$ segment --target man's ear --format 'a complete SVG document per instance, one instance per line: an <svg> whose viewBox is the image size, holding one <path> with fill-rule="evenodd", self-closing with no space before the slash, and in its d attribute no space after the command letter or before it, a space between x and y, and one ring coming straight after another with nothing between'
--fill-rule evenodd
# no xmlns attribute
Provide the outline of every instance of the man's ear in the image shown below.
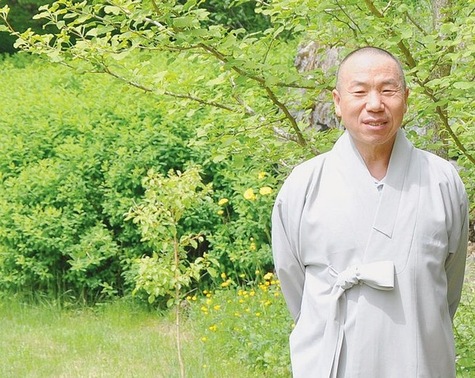
<svg viewBox="0 0 475 378"><path fill-rule="evenodd" d="M337 89L335 89L332 91L332 95L335 108L335 112L338 117L341 117L340 100L340 95Z"/></svg>
<svg viewBox="0 0 475 378"><path fill-rule="evenodd" d="M405 112L407 112L408 106L408 99L410 92L409 88L406 88L404 96L405 96Z"/></svg>

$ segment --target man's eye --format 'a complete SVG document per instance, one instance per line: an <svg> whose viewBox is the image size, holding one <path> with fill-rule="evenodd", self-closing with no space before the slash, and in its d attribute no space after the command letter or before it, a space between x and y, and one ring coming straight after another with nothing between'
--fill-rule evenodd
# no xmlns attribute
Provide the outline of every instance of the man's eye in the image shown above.
<svg viewBox="0 0 475 378"><path fill-rule="evenodd" d="M366 95L366 91L361 90L359 91L353 91L353 94L359 96L361 96Z"/></svg>

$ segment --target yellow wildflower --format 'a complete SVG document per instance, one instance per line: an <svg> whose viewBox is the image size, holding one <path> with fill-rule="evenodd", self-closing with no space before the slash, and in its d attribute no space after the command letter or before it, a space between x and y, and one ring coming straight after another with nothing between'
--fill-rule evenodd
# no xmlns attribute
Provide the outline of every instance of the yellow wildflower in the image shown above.
<svg viewBox="0 0 475 378"><path fill-rule="evenodd" d="M267 174L266 172L262 171L258 173L258 179L261 180L265 178Z"/></svg>
<svg viewBox="0 0 475 378"><path fill-rule="evenodd" d="M271 280L273 277L273 273L271 272L266 273L263 277L266 280Z"/></svg>
<svg viewBox="0 0 475 378"><path fill-rule="evenodd" d="M217 330L217 326L215 325L213 325L209 327L209 330L214 332L215 331Z"/></svg>
<svg viewBox="0 0 475 378"><path fill-rule="evenodd" d="M272 193L272 188L268 187L269 186L264 186L259 189L259 193L264 196L264 195L268 195Z"/></svg>
<svg viewBox="0 0 475 378"><path fill-rule="evenodd" d="M207 337L203 337L202 336L201 341L206 342L207 341Z"/></svg>
<svg viewBox="0 0 475 378"><path fill-rule="evenodd" d="M253 189L251 187L244 192L244 198L248 200L256 200L256 196Z"/></svg>
<svg viewBox="0 0 475 378"><path fill-rule="evenodd" d="M225 272L222 272L221 275L220 275L223 280L226 279L227 276Z"/></svg>
<svg viewBox="0 0 475 378"><path fill-rule="evenodd" d="M257 243L251 242L249 249L252 251L255 251L257 249L256 244Z"/></svg>
<svg viewBox="0 0 475 378"><path fill-rule="evenodd" d="M212 308L216 311L219 311L221 307L220 305L216 305Z"/></svg>
<svg viewBox="0 0 475 378"><path fill-rule="evenodd" d="M222 214L223 216L224 212L223 210L219 210L218 209L217 214L221 216Z"/></svg>
<svg viewBox="0 0 475 378"><path fill-rule="evenodd" d="M229 202L230 201L226 198L222 198L218 201L218 205L221 206L223 206Z"/></svg>

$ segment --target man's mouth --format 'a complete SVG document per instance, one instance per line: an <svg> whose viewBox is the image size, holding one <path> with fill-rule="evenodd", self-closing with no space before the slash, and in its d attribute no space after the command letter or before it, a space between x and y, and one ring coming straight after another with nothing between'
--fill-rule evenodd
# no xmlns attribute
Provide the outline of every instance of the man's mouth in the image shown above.
<svg viewBox="0 0 475 378"><path fill-rule="evenodd" d="M385 121L365 121L364 123L370 126L374 127L378 127L386 125L387 122Z"/></svg>

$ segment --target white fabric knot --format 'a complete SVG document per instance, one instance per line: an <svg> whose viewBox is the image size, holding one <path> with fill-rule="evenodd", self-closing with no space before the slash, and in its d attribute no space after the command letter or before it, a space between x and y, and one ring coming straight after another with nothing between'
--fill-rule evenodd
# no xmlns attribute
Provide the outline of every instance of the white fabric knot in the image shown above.
<svg viewBox="0 0 475 378"><path fill-rule="evenodd" d="M359 283L359 273L358 266L353 266L338 274L337 279L335 286L341 287L342 289L346 290L350 288Z"/></svg>
<svg viewBox="0 0 475 378"><path fill-rule="evenodd" d="M358 265L352 266L343 271L338 274L335 286L344 290L350 289L350 288L359 283L365 284L373 288L380 290L390 290L394 288L394 265L392 261L381 261L372 263Z"/></svg>
<svg viewBox="0 0 475 378"><path fill-rule="evenodd" d="M326 347L321 357L323 362L327 366L323 368L321 377L328 378L336 378L339 358L342 346L344 328L343 326L344 320L342 312L340 310L340 299L345 291L352 288L355 284L364 284L375 289L385 291L394 289L394 263L391 261L382 261L377 262L352 266L339 273L330 267L330 272L336 276L336 280L331 294L332 298L329 311L329 315L324 333L324 344Z"/></svg>

